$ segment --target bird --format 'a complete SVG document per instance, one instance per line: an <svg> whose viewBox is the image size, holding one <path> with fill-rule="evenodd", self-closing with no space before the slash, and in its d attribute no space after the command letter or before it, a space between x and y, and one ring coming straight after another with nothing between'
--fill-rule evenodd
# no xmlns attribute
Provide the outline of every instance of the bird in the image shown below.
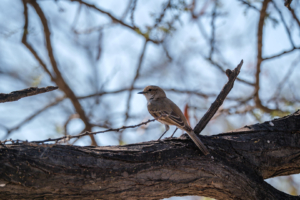
<svg viewBox="0 0 300 200"><path fill-rule="evenodd" d="M147 101L147 107L150 114L159 122L165 125L166 130L158 140L160 140L163 135L169 130L169 125L174 125L181 130L186 131L189 136L197 146L205 155L210 154L206 147L197 136L192 129L188 123L187 120L178 106L166 96L166 94L162 88L153 85L149 85L144 88L142 92L138 92L138 94L142 94L146 97ZM173 136L177 129L176 129L171 137Z"/></svg>

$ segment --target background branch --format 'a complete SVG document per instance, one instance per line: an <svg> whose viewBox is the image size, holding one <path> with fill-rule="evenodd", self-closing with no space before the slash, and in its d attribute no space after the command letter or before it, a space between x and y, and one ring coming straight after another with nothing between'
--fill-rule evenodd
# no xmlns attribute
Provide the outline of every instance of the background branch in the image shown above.
<svg viewBox="0 0 300 200"><path fill-rule="evenodd" d="M12 92L8 94L0 93L0 103L16 101L22 98L35 95L52 91L58 89L58 87L54 86L49 86L47 87L40 88L36 87L31 87L26 89L15 91Z"/></svg>

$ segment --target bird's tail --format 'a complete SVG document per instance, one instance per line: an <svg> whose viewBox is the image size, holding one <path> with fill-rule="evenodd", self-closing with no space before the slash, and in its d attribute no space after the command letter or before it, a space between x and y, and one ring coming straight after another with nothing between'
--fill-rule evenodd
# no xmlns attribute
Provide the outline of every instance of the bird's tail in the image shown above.
<svg viewBox="0 0 300 200"><path fill-rule="evenodd" d="M208 155L209 153L208 149L206 147L197 136L194 132L193 130L191 131L189 131L187 132L189 136L198 147L204 154L204 155Z"/></svg>

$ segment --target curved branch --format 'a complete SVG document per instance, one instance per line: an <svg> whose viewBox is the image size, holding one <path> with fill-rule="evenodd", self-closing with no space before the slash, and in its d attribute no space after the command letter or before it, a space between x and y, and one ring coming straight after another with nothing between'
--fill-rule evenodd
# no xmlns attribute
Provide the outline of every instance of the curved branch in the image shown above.
<svg viewBox="0 0 300 200"><path fill-rule="evenodd" d="M257 40L257 55L256 72L255 79L256 77L255 89L254 100L257 108L258 108L265 112L270 113L277 110L268 108L262 104L259 94L260 86L260 79L261 63L263 62L262 53L262 47L263 35L263 31L265 19L266 15L267 17L267 13L266 11L270 0L264 0L262 4L262 8L261 8L259 21L258 25Z"/></svg>
<svg viewBox="0 0 300 200"><path fill-rule="evenodd" d="M54 55L50 36L51 34L50 30L48 26L48 23L43 11L37 2L33 0L23 0L25 20L24 31L22 41L35 57L43 67L52 79L66 95L71 101L76 111L79 115L81 119L84 123L87 131L91 131L92 127L89 122L89 120L86 115L79 101L74 93L67 83L65 81L59 69L56 61ZM28 14L26 2L32 5L41 21L43 29L44 29L44 33L46 44L48 54L53 70L55 73L56 77L53 77L47 68L45 64L39 57L32 47L28 44L26 40L27 40L26 35L27 35L28 19ZM97 145L97 143L94 137L90 135L92 142L93 145Z"/></svg>

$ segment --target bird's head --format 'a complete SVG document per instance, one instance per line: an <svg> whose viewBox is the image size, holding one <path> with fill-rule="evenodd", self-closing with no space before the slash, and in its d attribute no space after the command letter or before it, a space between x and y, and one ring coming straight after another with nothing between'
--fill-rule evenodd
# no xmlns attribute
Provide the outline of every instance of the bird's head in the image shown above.
<svg viewBox="0 0 300 200"><path fill-rule="evenodd" d="M145 87L143 91L142 92L138 92L138 94L144 94L146 98L148 101L152 99L154 99L165 98L166 96L165 92L160 87L151 85L146 87Z"/></svg>

